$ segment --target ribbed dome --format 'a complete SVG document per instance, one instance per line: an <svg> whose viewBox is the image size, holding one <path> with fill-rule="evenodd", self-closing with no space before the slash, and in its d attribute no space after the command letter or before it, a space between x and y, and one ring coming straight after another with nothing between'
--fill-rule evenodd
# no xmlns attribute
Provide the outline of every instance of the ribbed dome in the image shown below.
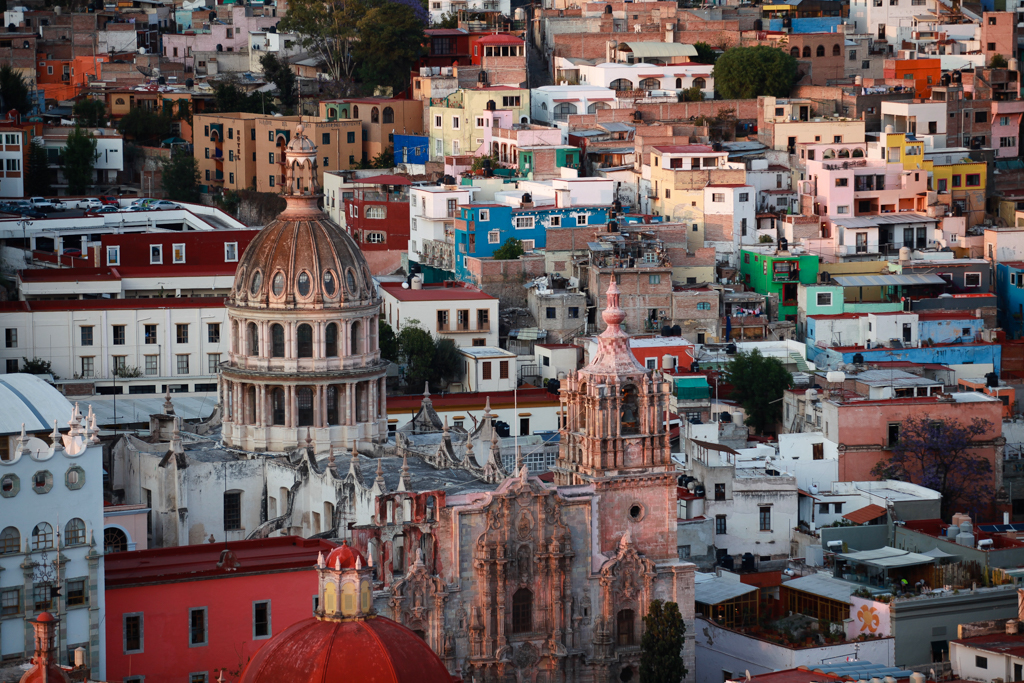
<svg viewBox="0 0 1024 683"><path fill-rule="evenodd" d="M328 556L326 562L326 567L343 569L354 568L357 566L357 560L362 566L366 566L366 561L361 554L354 548L348 545L347 541L343 541L343 544L333 549Z"/></svg>
<svg viewBox="0 0 1024 683"><path fill-rule="evenodd" d="M373 281L364 256L352 237L320 211L308 212L301 216L292 216L287 209L279 218L266 226L247 246L236 271L232 300L235 306L271 307L338 306L347 303L369 303L377 297Z"/></svg>
<svg viewBox="0 0 1024 683"><path fill-rule="evenodd" d="M247 665L238 683L352 683L452 683L453 679L438 656L433 652L424 640L402 625L383 617L340 621L309 619L296 623L264 645Z"/></svg>

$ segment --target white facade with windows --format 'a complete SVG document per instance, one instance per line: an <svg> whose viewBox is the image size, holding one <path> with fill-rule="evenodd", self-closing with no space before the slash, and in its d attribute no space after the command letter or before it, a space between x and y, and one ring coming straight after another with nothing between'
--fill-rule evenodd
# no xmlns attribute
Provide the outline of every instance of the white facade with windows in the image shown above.
<svg viewBox="0 0 1024 683"><path fill-rule="evenodd" d="M399 283L380 283L378 290L383 299L382 316L397 334L412 321L417 321L419 326L431 333L435 338L450 337L461 347L498 347L498 299L474 287L460 283L456 286L426 285L419 289L403 289Z"/></svg>
<svg viewBox="0 0 1024 683"><path fill-rule="evenodd" d="M850 33L870 35L875 41L886 40L891 54L894 46L899 46L913 38L912 33L918 30L915 17L919 15L928 15L930 11L936 10L936 0L852 0L846 25Z"/></svg>
<svg viewBox="0 0 1024 683"><path fill-rule="evenodd" d="M726 230L731 228L732 241L717 241L707 240L705 246L714 246L718 255L727 255L732 262L736 262L741 247L758 243L756 216L757 197L755 188L750 185L729 184L731 185L709 185L704 188L704 215L706 236L709 224L720 224L725 237L730 234Z"/></svg>
<svg viewBox="0 0 1024 683"><path fill-rule="evenodd" d="M460 207L469 204L472 200L474 190L468 186L417 186L410 189L410 237L408 249L409 260L447 270L454 271L454 221L460 216Z"/></svg>
<svg viewBox="0 0 1024 683"><path fill-rule="evenodd" d="M440 24L445 14L453 13L463 9L472 12L498 12L504 16L511 16L511 7L510 0L431 0L429 7L430 20L431 24Z"/></svg>
<svg viewBox="0 0 1024 683"><path fill-rule="evenodd" d="M564 129L568 129L568 117L572 115L585 114L593 114L602 109L618 108L615 92L609 88L598 85L552 85L531 89L531 118L536 122L550 123Z"/></svg>
<svg viewBox="0 0 1024 683"><path fill-rule="evenodd" d="M29 621L48 610L60 620L57 659L65 663L76 648L84 647L92 679L105 680L105 650L103 549L103 464L95 423L84 416L53 387L31 375L24 374L0 378L0 440L4 449L0 450L0 658L30 657L33 650L33 630ZM20 436L23 424L27 435ZM55 564L59 548L60 564Z"/></svg>
<svg viewBox="0 0 1024 683"><path fill-rule="evenodd" d="M27 134L23 130L0 127L0 197L20 198L24 196L24 159Z"/></svg>
<svg viewBox="0 0 1024 683"><path fill-rule="evenodd" d="M696 87L700 89L706 99L714 97L713 65L694 63L670 64L603 62L595 64L575 63L564 57L556 57L556 70L578 70L579 87L601 87L620 92L639 91L670 94Z"/></svg>

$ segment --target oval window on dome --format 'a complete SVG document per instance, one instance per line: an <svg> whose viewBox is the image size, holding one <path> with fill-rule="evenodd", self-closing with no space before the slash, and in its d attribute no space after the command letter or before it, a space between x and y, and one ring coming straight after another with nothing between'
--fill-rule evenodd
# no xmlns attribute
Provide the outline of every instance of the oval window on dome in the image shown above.
<svg viewBox="0 0 1024 683"><path fill-rule="evenodd" d="M261 287L262 283L262 276L261 271L257 270L254 274L252 279L250 291L254 295L258 293Z"/></svg>
<svg viewBox="0 0 1024 683"><path fill-rule="evenodd" d="M308 273L304 271L299 274L297 281L297 285L299 294L304 297L309 295L311 287L310 285L311 281Z"/></svg>
<svg viewBox="0 0 1024 683"><path fill-rule="evenodd" d="M272 283L272 291L275 296L281 296L283 291L284 281L283 274L279 272L274 275Z"/></svg>
<svg viewBox="0 0 1024 683"><path fill-rule="evenodd" d="M333 296L335 292L335 279L333 273L330 271L326 271L323 276L323 284L325 293L329 296Z"/></svg>
<svg viewBox="0 0 1024 683"><path fill-rule="evenodd" d="M350 292L354 294L357 290L356 289L356 283L354 274L351 269L346 272L346 280L347 286Z"/></svg>

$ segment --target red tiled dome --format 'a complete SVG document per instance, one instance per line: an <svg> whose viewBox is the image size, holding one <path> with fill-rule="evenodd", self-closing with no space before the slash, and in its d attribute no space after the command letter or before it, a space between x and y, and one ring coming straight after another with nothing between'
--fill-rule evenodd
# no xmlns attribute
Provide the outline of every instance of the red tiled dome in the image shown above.
<svg viewBox="0 0 1024 683"><path fill-rule="evenodd" d="M420 637L400 624L381 616L347 621L309 619L296 623L264 645L247 665L238 683L336 683L358 681L362 683L453 683L453 679L440 659Z"/></svg>
<svg viewBox="0 0 1024 683"><path fill-rule="evenodd" d="M328 556L326 562L326 566L331 569L336 569L336 560L340 560L340 569L351 569L356 567L356 560L359 559L362 567L367 566L366 559L354 548L343 542L343 544L333 549Z"/></svg>

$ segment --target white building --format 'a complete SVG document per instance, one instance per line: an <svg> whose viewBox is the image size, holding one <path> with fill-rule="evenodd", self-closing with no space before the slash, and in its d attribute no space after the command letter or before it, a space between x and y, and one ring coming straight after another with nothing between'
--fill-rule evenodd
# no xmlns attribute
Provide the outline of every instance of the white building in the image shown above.
<svg viewBox="0 0 1024 683"><path fill-rule="evenodd" d="M460 282L448 281L442 284L428 285L414 284L413 288L406 288L404 283L380 283L378 288L383 298L383 318L392 328L396 335L405 327L415 323L436 337L451 337L459 347L498 347L498 299L473 286Z"/></svg>
<svg viewBox="0 0 1024 683"><path fill-rule="evenodd" d="M463 382L465 391L487 394L493 392L511 391L517 387L517 354L494 346L476 346L459 349L465 360L465 371Z"/></svg>
<svg viewBox="0 0 1024 683"><path fill-rule="evenodd" d="M705 230L705 246L713 246L719 256L727 255L731 262L738 266L738 253L742 247L758 243L756 215L756 194L752 185L740 184L710 184L705 186L703 199ZM731 240L713 238L718 237L727 238L731 236Z"/></svg>
<svg viewBox="0 0 1024 683"><path fill-rule="evenodd" d="M47 610L61 620L58 659L66 662L77 647L85 648L92 679L105 680L103 468L95 421L84 417L55 389L33 375L6 375L0 382L0 510L0 658L29 657L34 650L31 620Z"/></svg>
<svg viewBox="0 0 1024 683"><path fill-rule="evenodd" d="M614 90L598 85L552 85L531 89L531 118L538 122L551 123L564 129L568 127L568 116L579 114L594 114L599 110L617 108Z"/></svg>
<svg viewBox="0 0 1024 683"><path fill-rule="evenodd" d="M262 73L261 57L268 52L275 53L279 60L286 62L292 58L303 53L299 39L296 34L288 33L279 33L266 30L254 30L249 32L249 70L254 73Z"/></svg>
<svg viewBox="0 0 1024 683"><path fill-rule="evenodd" d="M586 86L607 88L617 92L643 91L654 96L662 95L675 97L677 93L695 87L699 88L706 99L714 97L713 65L694 63L678 63L672 64L605 62L590 64L557 56L562 70L573 69L578 72L580 87ZM673 44L669 47L693 48L687 45ZM658 48L667 45L662 43L651 43Z"/></svg>
<svg viewBox="0 0 1024 683"><path fill-rule="evenodd" d="M922 15L927 16L937 12L935 0L891 0L880 4L875 0L854 0L849 7L849 17L846 23L847 27L852 24L852 33L871 35L877 41L886 40L891 55L894 46L899 47L904 41L913 39L913 33L917 30L915 17Z"/></svg>
<svg viewBox="0 0 1024 683"><path fill-rule="evenodd" d="M117 173L124 170L124 138L113 129L107 129L97 128L89 131L96 143L96 148L94 168L96 184L109 184L117 181ZM62 167L57 163L57 159L66 146L71 129L58 129L50 134L42 136L42 145L47 154L50 168L55 168L58 172L58 184L67 183Z"/></svg>
<svg viewBox="0 0 1024 683"><path fill-rule="evenodd" d="M1010 625L1006 623L1001 632L995 632L949 641L949 657L954 675L961 679L986 682L1024 680L1024 634L1011 631ZM999 626L998 620L993 626Z"/></svg>
<svg viewBox="0 0 1024 683"><path fill-rule="evenodd" d="M0 197L20 198L24 196L24 171L23 164L27 134L18 128L0 126L0 170Z"/></svg>
<svg viewBox="0 0 1024 683"><path fill-rule="evenodd" d="M430 24L440 24L445 14L455 13L459 10L467 10L471 12L497 12L504 16L511 16L511 4L509 0L431 0L429 7Z"/></svg>
<svg viewBox="0 0 1024 683"><path fill-rule="evenodd" d="M454 271L454 221L460 214L460 207L469 204L473 198L473 188L464 186L452 185L438 185L436 186L419 186L411 188L409 257L410 261L452 272Z"/></svg>

